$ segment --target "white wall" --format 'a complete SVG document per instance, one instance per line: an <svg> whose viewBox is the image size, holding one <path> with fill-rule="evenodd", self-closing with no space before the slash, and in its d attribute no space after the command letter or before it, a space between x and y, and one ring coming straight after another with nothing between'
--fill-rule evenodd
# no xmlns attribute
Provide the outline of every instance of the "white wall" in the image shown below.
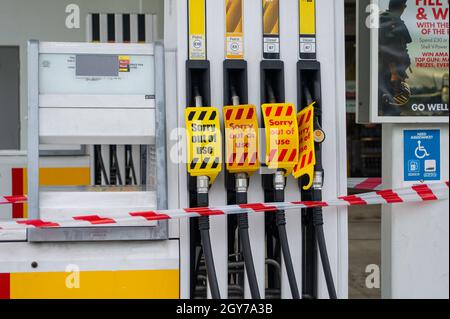
<svg viewBox="0 0 450 319"><path fill-rule="evenodd" d="M21 149L26 149L27 124L26 120L27 114L27 58L26 46L29 39L35 39L43 41L57 41L72 42L85 41L86 37L85 18L87 14L91 12L114 13L154 13L158 15L158 26L159 38L163 38L163 14L164 0L48 0L0 0L0 46L5 45L20 46L21 83L20 106ZM68 4L77 4L80 9L80 29L68 29L65 24L67 14L65 10Z"/></svg>
<svg viewBox="0 0 450 319"><path fill-rule="evenodd" d="M449 200L433 202L396 205L383 205L382 212L382 285L382 298L387 299L436 299L449 299ZM385 188L411 187L416 182L404 182L403 169L404 171L403 134L404 129L439 129L441 133L441 181L448 181L449 177L449 128L448 124L383 124L383 184Z"/></svg>

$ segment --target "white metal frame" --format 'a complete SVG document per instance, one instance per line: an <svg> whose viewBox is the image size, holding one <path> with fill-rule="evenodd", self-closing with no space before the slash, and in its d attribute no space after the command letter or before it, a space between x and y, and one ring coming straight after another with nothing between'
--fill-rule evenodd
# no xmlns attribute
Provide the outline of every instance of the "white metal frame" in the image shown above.
<svg viewBox="0 0 450 319"><path fill-rule="evenodd" d="M56 43L29 41L28 56L29 69L28 120L29 125L28 134L28 193L29 215L31 219L39 218L40 200L38 180L39 176L39 143L78 144L91 144L106 141L113 141L117 143L142 144L146 145L151 144L156 144L157 168L156 172L157 186L157 196L152 197L152 192L146 192L149 196L141 196L140 205L151 209L159 208L163 209L167 207L166 149L164 61L164 50L162 44L135 44L73 43ZM61 96L47 96L39 94L39 57L40 53L47 53L141 55L149 55L154 56L154 89L155 95L142 105L143 97L139 99L135 96L126 96L118 97L101 95L97 96L92 95L86 96L71 95ZM71 125L70 121L56 130L59 136L51 136L41 124L40 119L51 109L50 117L61 112L71 112L75 119L87 112L95 110L85 115L94 115L94 119L73 125L73 131L78 130L74 135L65 135L65 131L69 130ZM96 196L95 193L72 193L72 208L77 206L76 202L83 202L80 198ZM112 127L109 131L98 127L107 120ZM165 229L167 234L167 221L154 223ZM132 207L140 204L132 201L126 205ZM131 193L123 192L123 196L136 196ZM118 197L117 193L112 193L111 197ZM117 205L110 208L115 211ZM133 131L133 127L139 127Z"/></svg>

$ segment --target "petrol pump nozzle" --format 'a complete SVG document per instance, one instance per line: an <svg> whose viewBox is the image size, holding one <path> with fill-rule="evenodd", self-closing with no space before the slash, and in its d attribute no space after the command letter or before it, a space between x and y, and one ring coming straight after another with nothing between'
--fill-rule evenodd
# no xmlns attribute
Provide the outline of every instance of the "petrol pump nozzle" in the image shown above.
<svg viewBox="0 0 450 319"><path fill-rule="evenodd" d="M208 176L198 176L196 177L197 189L197 193L200 194L207 194L209 191L209 184L210 180ZM198 86L194 86L194 91L195 97L194 95L195 105L197 107L202 107L203 105L203 100Z"/></svg>
<svg viewBox="0 0 450 319"><path fill-rule="evenodd" d="M269 102L270 103L275 103L277 102L276 99L274 91L271 85L267 82L266 85L267 94Z"/></svg>
<svg viewBox="0 0 450 319"><path fill-rule="evenodd" d="M324 170L322 164L322 158L321 145L325 138L325 134L322 129L320 119L322 110L320 104L314 104L314 135L316 159L311 190L306 191L312 201L322 201L322 191L324 183ZM326 282L330 299L337 299L337 296L328 255L323 226L323 212L321 207L316 207L311 209L312 220L312 224L315 229L315 236L321 259ZM313 98L310 90L307 85L303 85L302 87L306 102L307 105L313 105ZM316 92L318 92L317 87L315 87Z"/></svg>
<svg viewBox="0 0 450 319"><path fill-rule="evenodd" d="M196 177L197 187L197 193L200 194L207 194L209 191L209 177L207 176L198 176Z"/></svg>
<svg viewBox="0 0 450 319"><path fill-rule="evenodd" d="M235 188L237 193L247 193L248 189L248 174L246 173L236 173L235 176ZM235 87L231 86L230 90L231 92L232 102L233 106L237 106L240 105L240 99Z"/></svg>
<svg viewBox="0 0 450 319"><path fill-rule="evenodd" d="M315 170L317 171L314 171L312 188L315 190L322 190L324 182L324 174L323 170L319 171L320 170Z"/></svg>
<svg viewBox="0 0 450 319"><path fill-rule="evenodd" d="M231 93L232 105L234 106L238 106L240 104L240 100L239 95L238 95L235 87L233 86L232 85L230 89Z"/></svg>
<svg viewBox="0 0 450 319"><path fill-rule="evenodd" d="M259 299L261 298L254 264L252 251L250 242L248 214L244 213L239 215L237 219L239 238L244 263L247 274L250 291L253 299ZM242 170L228 175L234 177L234 189L230 189L235 193L231 198L230 204L247 204L247 195L249 184L249 173ZM236 107L240 106L240 98L235 86L231 84L230 91L232 105ZM232 185L228 185L229 189Z"/></svg>
<svg viewBox="0 0 450 319"><path fill-rule="evenodd" d="M277 170L273 175L273 185L275 190L278 191L283 191L285 190L286 182L285 171L283 170Z"/></svg>
<svg viewBox="0 0 450 319"><path fill-rule="evenodd" d="M203 105L203 99L200 93L199 87L196 84L193 89L194 91L194 95L195 107L202 107Z"/></svg>
<svg viewBox="0 0 450 319"><path fill-rule="evenodd" d="M210 285L211 294L213 299L220 299L220 293L214 261L210 235L210 221L208 216L199 216L198 227L200 232L201 242L204 254L208 280ZM196 187L196 201L197 207L207 207L209 204L209 199L210 177L205 175L200 175L195 177ZM193 88L195 107L203 107L203 99L198 85L194 85Z"/></svg>
<svg viewBox="0 0 450 319"><path fill-rule="evenodd" d="M297 282L290 250L286 228L286 215L284 210L278 210L275 215L275 221L278 232L278 237L283 255L291 291L293 299L300 299L300 294ZM284 193L286 186L286 170L278 168L273 174L272 187L272 194L271 196L274 202L283 202L285 194ZM277 103L276 95L270 82L266 80L265 86L266 90L266 95L269 103L273 104Z"/></svg>
<svg viewBox="0 0 450 319"><path fill-rule="evenodd" d="M235 188L237 193L246 193L248 190L248 175L245 173L236 173L235 177L236 181L235 184Z"/></svg>

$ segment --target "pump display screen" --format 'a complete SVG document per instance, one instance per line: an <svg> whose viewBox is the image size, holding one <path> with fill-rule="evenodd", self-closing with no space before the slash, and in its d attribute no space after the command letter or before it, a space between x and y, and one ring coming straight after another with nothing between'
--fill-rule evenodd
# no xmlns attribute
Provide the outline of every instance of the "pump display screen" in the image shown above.
<svg viewBox="0 0 450 319"><path fill-rule="evenodd" d="M115 77L119 75L119 67L118 56L114 55L76 55L76 76L98 76Z"/></svg>
<svg viewBox="0 0 450 319"><path fill-rule="evenodd" d="M78 54L44 53L40 54L39 59L39 94L45 94L56 95L67 94L84 95L88 94L93 95L137 95L150 96L154 95L155 72L154 71L154 56L148 55L134 55L126 54L122 55L114 54L100 54L95 52Z"/></svg>

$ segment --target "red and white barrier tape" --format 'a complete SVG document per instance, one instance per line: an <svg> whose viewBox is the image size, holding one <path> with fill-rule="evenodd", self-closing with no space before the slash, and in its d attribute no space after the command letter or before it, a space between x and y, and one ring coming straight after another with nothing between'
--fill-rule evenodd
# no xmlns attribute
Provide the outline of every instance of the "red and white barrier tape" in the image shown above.
<svg viewBox="0 0 450 319"><path fill-rule="evenodd" d="M308 202L259 203L218 207L178 209L141 212L131 212L126 214L105 216L93 215L88 216L82 215L63 219L47 220L19 220L0 222L0 230L15 230L29 228L62 228L75 227L102 226L140 225L144 225L150 221L166 220L170 219L185 218L204 216L213 216L246 213L274 212L278 210L289 210L316 207L337 207L357 205L389 204L421 202L449 199L449 182L441 183L426 184L392 190L385 190L363 194L344 196L330 201Z"/></svg>
<svg viewBox="0 0 450 319"><path fill-rule="evenodd" d="M0 196L0 205L11 204L22 203L27 201L27 197L24 195L14 195L10 196Z"/></svg>
<svg viewBox="0 0 450 319"><path fill-rule="evenodd" d="M380 178L348 178L348 182L347 184L349 189L370 190L381 190L382 184L382 179Z"/></svg>
<svg viewBox="0 0 450 319"><path fill-rule="evenodd" d="M381 190L382 182L381 178L348 178L348 188L354 189L367 190ZM0 196L0 205L11 204L22 203L27 201L27 197L24 195L15 195L11 196Z"/></svg>

